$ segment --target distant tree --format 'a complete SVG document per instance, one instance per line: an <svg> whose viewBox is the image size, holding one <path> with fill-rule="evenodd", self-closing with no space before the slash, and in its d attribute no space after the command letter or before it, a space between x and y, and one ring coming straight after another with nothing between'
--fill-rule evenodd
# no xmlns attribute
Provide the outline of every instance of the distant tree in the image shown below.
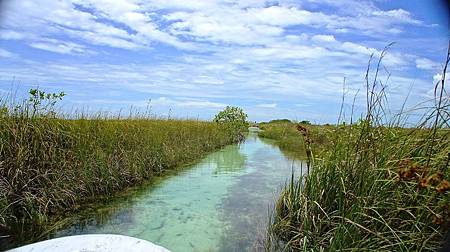
<svg viewBox="0 0 450 252"><path fill-rule="evenodd" d="M277 119L269 121L269 123L292 123L292 121L288 119Z"/></svg>
<svg viewBox="0 0 450 252"><path fill-rule="evenodd" d="M307 120L303 120L299 122L300 124L311 125L311 122Z"/></svg>

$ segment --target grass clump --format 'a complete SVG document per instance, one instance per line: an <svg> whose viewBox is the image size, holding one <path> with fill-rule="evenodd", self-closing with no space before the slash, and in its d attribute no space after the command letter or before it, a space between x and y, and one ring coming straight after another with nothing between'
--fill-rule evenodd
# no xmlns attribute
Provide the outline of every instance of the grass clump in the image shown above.
<svg viewBox="0 0 450 252"><path fill-rule="evenodd" d="M53 109L54 101L60 97L34 95L30 92L32 96L29 101L19 105L9 105L5 103L1 106L0 125L0 239L19 239L24 228L29 229L42 226L59 214L76 209L82 204L94 201L101 197L110 196L125 188L142 182L165 171L199 158L206 153L237 141L240 134L224 124L192 120L165 120L137 117L131 117L126 119L101 117L87 118L82 116L78 118L57 116Z"/></svg>
<svg viewBox="0 0 450 252"><path fill-rule="evenodd" d="M297 179L293 175L290 182L285 187L276 204L268 232L267 250L300 251L334 251L338 250L397 251L436 251L442 246L450 226L449 167L450 153L450 131L448 122L450 121L450 101L444 87L446 67L441 81L436 86L434 106L427 109L421 122L415 128L403 128L399 123L403 113L392 119L387 118L384 108L386 100L384 84L375 79L372 84L367 80L367 111L365 116L356 123L336 126L329 135L330 146L321 155L321 160L312 160L313 166L308 175ZM377 74L384 51L375 70ZM448 55L445 67L449 60Z"/></svg>

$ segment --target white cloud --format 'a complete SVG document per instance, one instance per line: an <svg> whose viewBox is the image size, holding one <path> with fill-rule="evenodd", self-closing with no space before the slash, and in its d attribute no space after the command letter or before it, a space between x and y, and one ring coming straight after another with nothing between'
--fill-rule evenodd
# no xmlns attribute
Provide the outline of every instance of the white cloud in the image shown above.
<svg viewBox="0 0 450 252"><path fill-rule="evenodd" d="M443 78L442 74L440 73L438 73L434 75L433 78L433 82L436 83L442 80Z"/></svg>
<svg viewBox="0 0 450 252"><path fill-rule="evenodd" d="M400 38L406 27L415 28L426 25L404 9L382 10L369 1L327 0L319 1L313 0L301 1L282 0L272 6L264 1L252 0L212 0L208 1L178 0L169 1L161 0L132 0L102 1L86 0L64 1L51 0L25 1L10 1L5 6L4 19L0 40L14 40L37 49L66 54L53 62L44 62L50 58L37 59L33 62L25 62L20 67L4 64L0 70L0 78L5 79L15 76L25 82L54 83L66 83L62 88L76 90L85 95L100 90L115 90L115 99L120 101L122 92L158 97L151 102L156 106L182 108L221 108L232 101L243 102L256 113L263 115L269 107L271 112L283 113L284 103L297 104L300 100L306 104L328 103L330 107L339 102L342 91L342 78L347 77L348 95L354 95L364 82L364 72L370 55L379 56L387 41ZM427 85L431 75L410 77L416 68L434 70L435 65L431 60L415 54L424 53L420 50L404 49L394 46L384 58L383 65L402 78L396 78L393 87L393 93L397 98L412 83ZM419 97L423 89L413 89L411 97ZM105 98L97 99L98 103L112 99ZM277 101L278 103L261 103L261 101ZM324 2L330 8L320 8ZM130 50L112 50L108 47ZM386 77L384 67L381 76ZM9 55L1 50L0 55ZM88 54L89 58L81 56ZM81 59L83 63L75 61Z"/></svg>
<svg viewBox="0 0 450 252"><path fill-rule="evenodd" d="M443 78L443 77L442 73L436 73L433 77L433 83L430 83L429 88L421 93L421 96L425 97L429 99L435 99L439 98L440 88L441 82ZM450 89L447 84L450 82L450 75L447 73L445 77L445 82L443 98L445 100L450 101L450 97L449 92L450 94ZM438 85L439 89L435 89L435 85ZM434 95L436 94L437 96ZM435 105L437 104L432 104Z"/></svg>
<svg viewBox="0 0 450 252"><path fill-rule="evenodd" d="M7 50L1 49L0 47L0 57L7 58L17 58L18 56L18 55Z"/></svg>
<svg viewBox="0 0 450 252"><path fill-rule="evenodd" d="M440 81L442 80L442 73L438 73L434 75L433 76L433 84L435 84ZM445 76L445 83L448 88L448 85L447 85L450 81L450 75L447 73Z"/></svg>
<svg viewBox="0 0 450 252"><path fill-rule="evenodd" d="M318 42L335 42L336 40L334 36L332 35L314 35L312 38L313 41Z"/></svg>
<svg viewBox="0 0 450 252"><path fill-rule="evenodd" d="M18 32L11 30L2 30L0 34L0 39L7 40L18 40L23 39L27 36L23 33Z"/></svg>
<svg viewBox="0 0 450 252"><path fill-rule="evenodd" d="M273 6L266 8L257 8L249 9L247 13L243 14L248 17L248 19L270 25L279 26L302 25L308 25L321 24L329 21L330 17L322 13L318 12L311 12L306 10L302 10L294 7L289 8L280 6Z"/></svg>
<svg viewBox="0 0 450 252"><path fill-rule="evenodd" d="M391 18L392 18L398 22L401 22L415 24L422 24L422 22L413 18L411 14L411 13L402 9L393 9L395 10L381 11L374 11L372 14L376 16L380 16L386 18L386 17Z"/></svg>
<svg viewBox="0 0 450 252"><path fill-rule="evenodd" d="M165 15L166 19L173 22L171 25L171 33L178 35L188 35L206 41L233 43L243 45L277 43L277 38L284 35L284 30L291 26L298 25L327 28L330 32L357 32L361 31L368 35L375 32L379 34L394 33L402 32L400 28L392 27L398 23L406 23L403 19L407 16L404 10L400 11L402 18L395 11L389 12L378 11L374 14L351 16L345 16L329 15L319 12L313 12L293 7L277 6L273 6L265 8L249 8L245 9L216 6L210 10L205 10L192 12L186 11L181 11L172 13ZM329 37L316 37L316 39L324 39L333 40L330 34ZM415 22L410 18L409 23L419 24Z"/></svg>
<svg viewBox="0 0 450 252"><path fill-rule="evenodd" d="M375 49L366 47L352 42L343 42L341 46L343 50L348 52L351 53L356 53L364 55L370 55L376 51Z"/></svg>
<svg viewBox="0 0 450 252"><path fill-rule="evenodd" d="M165 97L160 97L158 98L153 100L149 103L153 106L154 105L158 106L159 105L167 106L186 107L200 108L211 109L218 109L226 107L227 105L223 103L212 102L207 100L191 99L172 99Z"/></svg>
<svg viewBox="0 0 450 252"><path fill-rule="evenodd" d="M43 39L37 42L32 42L29 44L31 47L39 49L57 53L66 54L77 54L86 53L85 47L81 45L72 42L68 42L60 41L53 39Z"/></svg>
<svg viewBox="0 0 450 252"><path fill-rule="evenodd" d="M193 44L182 42L177 38L160 30L145 11L133 1L89 1L85 0L69 1L44 0L39 2L27 1L7 1L2 14L5 18L3 24L8 30L1 35L1 39L18 39L28 41L36 47L50 49L50 45L45 45L38 41L44 37L53 38L64 34L76 39L82 39L87 43L127 49L145 48L155 41L168 44L183 49L192 49ZM130 29L119 28L110 23L120 24ZM56 49L55 52L67 53L68 49ZM87 8L92 12L82 10L76 6Z"/></svg>
<svg viewBox="0 0 450 252"><path fill-rule="evenodd" d="M153 41L163 42L183 49L188 49L193 47L188 43L183 43L173 36L160 30L158 26L153 22L151 17L137 4L133 1L123 0L99 0L101 1L93 0L79 0L78 3L82 5L96 10L98 15L120 23L125 25L136 33L134 36L129 34L133 41L145 45Z"/></svg>
<svg viewBox="0 0 450 252"><path fill-rule="evenodd" d="M425 58L419 58L415 61L417 69L430 70L436 70L440 68L440 64L437 63L429 59Z"/></svg>
<svg viewBox="0 0 450 252"><path fill-rule="evenodd" d="M38 3L33 1L10 1L5 4L3 14L5 31L1 39L21 39L48 49L38 40L43 37L59 39L55 37L64 34L74 39L80 39L89 44L136 50L151 47L153 43L163 43L185 50L203 50L202 42L273 46L288 38L285 30L293 26L302 26L325 29L330 33L349 32L367 35L397 33L402 31L400 24L420 25L422 22L413 18L411 14L403 9L381 10L372 5L355 3L351 4L347 1L339 1L341 15L310 11L290 1L282 1L276 6L265 6L264 2L251 0L247 1L222 0L202 1L171 1L151 0L146 2L129 0L79 0L69 1L43 0ZM312 38L316 41L334 42L333 34L317 35ZM341 11L345 9L353 9L353 12ZM61 53L67 53L67 50L58 49ZM337 4L329 1L329 5Z"/></svg>

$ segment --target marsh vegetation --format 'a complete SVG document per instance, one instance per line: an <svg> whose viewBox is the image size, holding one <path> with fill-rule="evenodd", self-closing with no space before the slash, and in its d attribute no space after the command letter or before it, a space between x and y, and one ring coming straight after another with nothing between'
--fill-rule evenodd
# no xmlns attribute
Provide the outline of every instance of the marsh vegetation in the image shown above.
<svg viewBox="0 0 450 252"><path fill-rule="evenodd" d="M450 157L450 105L445 86L445 71L450 58L447 54L442 80L437 83L435 89L435 96L430 106L417 108L414 112L421 111L423 118L413 127L404 127L408 115L404 110L393 116L386 114L386 85L375 77L373 81L369 81L370 61L366 77L367 104L365 117L351 118L346 125L342 120L336 127L313 126L305 127L299 124L297 133L293 124L268 124L262 136L274 138L281 143L282 149L304 151L309 143L313 142L317 135L325 136L325 148L319 148L318 155L309 155L312 168L307 176L298 176L293 174L291 180L286 185L276 204L268 231L266 250L301 251L375 250L380 251L437 251L443 244L449 231L450 219L450 185L448 181L450 177L449 163ZM378 73L383 53L374 71ZM298 143L306 143L302 148Z"/></svg>
<svg viewBox="0 0 450 252"><path fill-rule="evenodd" d="M32 89L27 100L16 102L5 98L1 104L0 123L0 238L4 245L10 240L22 239L22 233L35 229L38 233L46 229L47 225L69 212L82 208L84 203L94 202L115 194L126 188L143 182L166 171L196 160L207 153L240 140L242 128L227 122L220 123L192 120L157 119L145 113L138 113L123 117L96 115L61 115L56 109L55 105L65 94L54 94Z"/></svg>

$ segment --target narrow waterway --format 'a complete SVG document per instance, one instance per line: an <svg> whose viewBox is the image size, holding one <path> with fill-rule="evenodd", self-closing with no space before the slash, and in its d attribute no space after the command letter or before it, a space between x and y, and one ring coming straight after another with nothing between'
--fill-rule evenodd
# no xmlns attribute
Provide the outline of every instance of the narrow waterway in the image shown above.
<svg viewBox="0 0 450 252"><path fill-rule="evenodd" d="M268 219L269 210L282 186L290 176L292 169L299 175L302 163L288 158L269 140L258 138L256 133L251 131L244 143L228 146L207 156L196 164L170 176L165 177L158 183L132 191L125 200L93 208L73 217L69 225L52 233L49 237L56 237L79 234L100 233L122 234L147 240L175 251L243 251L250 250L257 240L264 235L264 229Z"/></svg>

